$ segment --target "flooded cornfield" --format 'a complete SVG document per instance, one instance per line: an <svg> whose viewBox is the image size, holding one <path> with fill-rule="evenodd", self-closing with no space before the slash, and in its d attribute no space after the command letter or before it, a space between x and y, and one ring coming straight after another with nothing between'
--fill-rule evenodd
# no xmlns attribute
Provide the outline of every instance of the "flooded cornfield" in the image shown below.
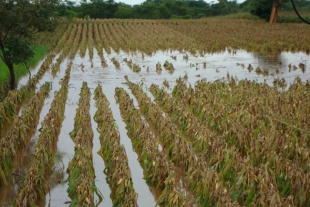
<svg viewBox="0 0 310 207"><path fill-rule="evenodd" d="M168 27L169 22L138 20L75 20L67 29L52 52L32 70L33 78L25 77L19 81L18 90L11 93L0 105L1 121L0 206L200 206L310 206L310 145L309 94L310 69L307 52L289 51L266 53L227 46L219 51L202 50L202 41L194 37L195 33L182 33L187 22L177 22L182 25Z"/></svg>

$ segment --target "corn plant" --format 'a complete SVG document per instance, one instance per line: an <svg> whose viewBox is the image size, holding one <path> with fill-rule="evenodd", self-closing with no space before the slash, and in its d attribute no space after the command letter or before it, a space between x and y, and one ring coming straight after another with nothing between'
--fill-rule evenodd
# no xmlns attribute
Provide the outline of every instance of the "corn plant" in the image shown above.
<svg viewBox="0 0 310 207"><path fill-rule="evenodd" d="M94 191L100 199L99 202L103 201L102 200L102 195L98 190L95 184L95 176L93 164L92 160L93 160L92 152L93 144L93 132L91 126L91 118L89 113L90 105L90 96L91 94L86 82L84 81L81 89L79 102L74 121L74 129L70 133L70 135L75 144L75 153L73 158L70 162L67 171L69 175L68 180L69 182L67 191L69 196L72 200L69 206L94 206Z"/></svg>
<svg viewBox="0 0 310 207"><path fill-rule="evenodd" d="M211 169L207 168L207 163L203 160L201 156L197 156L193 150L193 149L185 139L181 137L171 119L162 115L162 111L154 104L150 100L138 85L128 82L127 83L140 104L140 110L145 116L148 122L156 129L161 143L167 154L174 164L181 168L190 187L193 193L197 198L196 202L204 206L225 205L237 205L237 203L233 203L227 192L229 191L222 185L220 185L218 179L219 175ZM222 190L215 190L219 188Z"/></svg>
<svg viewBox="0 0 310 207"><path fill-rule="evenodd" d="M25 105L22 110L21 116L16 118L6 136L0 139L0 149L1 153L0 162L0 185L8 185L11 178L13 163L15 157L19 150L27 147L40 117L40 113L44 103L45 98L48 96L51 87L50 83L45 83L41 88L39 92L32 97Z"/></svg>
<svg viewBox="0 0 310 207"><path fill-rule="evenodd" d="M175 173L175 167L167 157L158 150L159 140L157 136L152 136L149 126L144 123L141 117L139 110L135 108L131 99L124 89L120 88L115 88L115 97L120 105L120 109L123 118L127 125L128 134L132 141L133 147L138 154L141 165L144 171L144 178L149 186L151 186L159 191L159 195L157 204L161 206L188 206L192 196L188 191L185 196L181 186L177 183Z"/></svg>
<svg viewBox="0 0 310 207"><path fill-rule="evenodd" d="M106 174L108 183L111 189L111 197L113 201L113 206L129 206L127 207L137 206L137 194L134 189L132 181L131 174L128 164L128 159L125 150L124 146L120 144L120 139L119 134L116 123L114 121L111 109L109 107L109 103L102 91L101 85L98 85L95 91L95 97L97 109L98 109L93 119L98 123L97 129L100 134L101 149L100 149L99 153L105 161L105 169L104 173Z"/></svg>
<svg viewBox="0 0 310 207"><path fill-rule="evenodd" d="M41 125L40 133L37 144L35 150L28 167L28 172L24 178L23 178L20 190L17 196L13 201L13 206L37 206L39 201L45 201L45 196L49 189L48 181L48 177L52 172L52 168L54 164L54 157L56 150L56 146L61 127L61 124L64 118L64 114L65 106L66 101L68 92L68 84L70 76L71 65L68 65L65 76L61 84L62 86L60 90L56 93L49 112L45 117Z"/></svg>
<svg viewBox="0 0 310 207"><path fill-rule="evenodd" d="M221 80L214 83L198 82L194 91L191 87L187 88L184 83L180 83L174 88L173 93L174 99L180 100L183 105L187 106L202 123L206 123L210 128L219 133L230 147L236 147L245 160L250 159L252 166L260 172L265 179L261 179L261 183L268 177L270 180L270 174L265 170L260 170L266 168L275 172L272 177L272 181L279 191L279 195L283 197L291 197L284 192L289 188L290 195L298 195L299 199L294 201L294 204L307 202L306 185L300 185L301 181L309 176L307 171L302 170L301 160L305 160L308 149L303 147L299 143L289 144L292 142L288 137L279 143L277 137L282 136L276 128L282 123L275 121L269 114L266 118L265 114L273 113L272 117L277 117L278 115L274 113L274 109L268 110L270 102L272 102L272 98L264 99L266 96L278 97L277 101L281 101L287 92L278 92L277 89L270 89L269 86L253 83L246 81L241 81L237 84L231 79L227 84ZM301 152L293 161L281 155L286 153L289 149L294 149ZM283 188L281 183L278 178L281 174L288 175L289 179L285 179L287 188ZM298 174L294 173L289 173L288 169L294 169L294 172L299 172ZM245 98L253 95L258 92L260 95L255 94L255 98ZM291 87L300 87L300 84L296 83ZM263 187L266 189L272 190L270 187ZM270 202L275 201L270 196ZM297 149L304 148L303 152ZM293 199L286 199L285 201L290 201ZM270 106L277 106L277 103ZM263 101L259 101L261 96ZM274 149L271 154L270 149ZM303 140L304 135L300 136ZM254 139L250 137L258 137ZM282 145L282 149L278 147ZM295 146L293 148L287 146ZM300 188L304 190L296 190ZM268 120L268 125L265 124ZM239 104L241 108L237 107ZM280 125L282 127L287 125ZM267 191L262 192L267 193Z"/></svg>

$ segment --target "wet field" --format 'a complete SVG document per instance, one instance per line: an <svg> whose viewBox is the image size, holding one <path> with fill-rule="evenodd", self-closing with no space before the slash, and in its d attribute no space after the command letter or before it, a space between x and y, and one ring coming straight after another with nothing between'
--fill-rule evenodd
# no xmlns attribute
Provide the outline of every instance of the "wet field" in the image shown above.
<svg viewBox="0 0 310 207"><path fill-rule="evenodd" d="M69 206L71 200L67 194L67 167L74 154L75 145L68 133L74 129L74 120L81 87L83 81L87 82L91 92L90 109L91 118L95 115L96 110L94 98L94 90L100 84L108 100L120 134L121 143L125 148L132 177L133 186L138 195L137 202L139 206L155 206L156 204L152 191L145 182L142 168L139 162L137 154L133 149L131 141L127 135L126 125L122 120L119 108L114 97L114 92L116 87L124 88L130 95L137 107L140 107L127 85L124 84L126 76L131 82L139 84L152 100L152 95L147 91L152 84L162 86L165 80L171 90L179 77L186 79L187 83L193 85L202 78L210 82L230 76L239 80L248 79L261 83L265 82L272 86L274 80L284 78L288 85L293 82L296 77L300 77L303 83L310 80L310 68L308 64L309 55L301 52L296 53L286 52L276 55L264 55L246 52L242 50L232 51L227 49L225 52L209 54L193 54L186 51L158 51L148 55L139 52L127 53L121 51L117 53L113 51L110 54L103 52L108 67L102 67L100 58L95 50L92 61L88 55L88 51L83 59L78 53L73 60L69 84L69 91L65 109L65 116L59 136L55 160L54 172L50 179L51 190L46 196L46 203L41 206ZM27 164L35 148L41 126L41 122L49 111L54 92L60 89L60 81L64 76L69 59L65 59L61 64L60 69L55 78L48 72L44 75L37 87L47 81L52 83L52 89L49 96L45 101L40 116L40 120L30 145L25 151L18 154L14 168L14 175L13 185L0 189L0 205L9 206L19 190L19 182L27 170ZM112 206L112 201L110 197L111 192L104 173L105 164L101 156L97 153L100 148L99 134L97 130L97 124L92 118L91 123L94 134L93 145L93 161L95 172L95 184L104 197L102 202L98 203L99 198L95 196L95 202L100 206ZM125 59L130 60L141 68L141 72L135 72L126 64ZM173 65L174 71L167 71L164 66L166 60ZM19 81L19 86L25 85L29 77L25 77ZM111 59L117 60L120 65L117 69ZM156 64L161 63L162 70L156 70ZM40 64L31 73L36 74Z"/></svg>

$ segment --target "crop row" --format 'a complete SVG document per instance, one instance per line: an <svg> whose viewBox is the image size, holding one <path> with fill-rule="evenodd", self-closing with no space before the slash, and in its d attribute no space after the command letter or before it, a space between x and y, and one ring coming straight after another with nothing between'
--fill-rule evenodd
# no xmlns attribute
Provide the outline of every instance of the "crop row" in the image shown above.
<svg viewBox="0 0 310 207"><path fill-rule="evenodd" d="M228 47L234 54L237 49L245 49L249 51L258 51L266 53L275 53L285 50L294 51L299 50L309 52L308 46L302 42L309 42L307 37L300 34L307 33L308 29L302 25L290 24L289 26L285 25L269 25L262 22L249 20L217 19L210 18L202 20L171 20L167 21L145 20L95 20L89 21L80 19L74 20L72 24L80 25L84 25L85 32L82 36L83 40L88 36L88 39L101 39L100 44L97 49L98 53L103 47L110 55L112 47L117 53L121 49L127 52L138 50L149 55L156 50L163 50L172 49L181 51L184 49L193 53L199 51L202 55L207 52L216 52L225 50ZM86 41L82 41L83 53L85 48L84 43ZM249 31L244 33L240 36L240 31ZM302 40L296 44L296 39ZM236 40L235 36L241 37ZM293 32L298 30L303 32ZM259 36L254 34L260 33Z"/></svg>
<svg viewBox="0 0 310 207"><path fill-rule="evenodd" d="M153 84L150 89L155 98L155 100L169 116L171 116L173 120L187 139L191 142L196 152L204 156L210 167L217 167L215 168L221 175L221 180L225 181L229 188L233 189L231 193L234 200L238 200L240 204L248 206L250 203L254 202L266 205L275 205L270 202L277 202L277 205L284 205L285 201L280 196L283 192L279 193L276 188L277 185L276 180L265 181L268 175L263 170L251 165L250 160L246 157L242 157L238 151L233 147L227 146L224 140L219 138L215 133L206 128L207 127L187 109L184 107L184 103L176 99L174 99L157 86ZM244 198L241 195L252 190L252 198ZM249 178L246 181L240 182L245 177ZM261 192L256 196L255 192ZM271 198L277 198L272 200Z"/></svg>
<svg viewBox="0 0 310 207"><path fill-rule="evenodd" d="M68 187L67 191L69 196L71 200L70 206L94 206L94 191L97 194L101 202L102 198L100 193L97 189L95 185L95 174L94 172L92 151L93 145L93 133L91 125L91 119L89 111L90 109L90 98L91 94L86 82L83 82L80 94L80 97L74 120L74 129L70 132L70 136L75 144L75 152L74 156L70 162L67 171L69 175L68 180Z"/></svg>
<svg viewBox="0 0 310 207"><path fill-rule="evenodd" d="M192 146L180 134L177 128L170 117L166 116L163 116L163 112L158 108L142 90L138 85L130 82L127 82L130 88L137 99L140 106L140 109L146 119L152 127L156 129L156 133L159 137L162 146L167 155L172 161L177 166L181 169L186 182L196 198L196 202L204 206L212 206L217 205L226 206L224 205L233 206L238 206L237 202L232 202L230 195L228 193L228 188L225 187L219 179L221 175L213 169L208 167L207 163L204 161L203 157L196 155ZM251 197L250 192L245 196Z"/></svg>
<svg viewBox="0 0 310 207"><path fill-rule="evenodd" d="M41 88L39 92L34 95L23 107L21 116L17 117L14 121L10 129L5 137L1 138L0 143L0 149L1 153L0 162L0 186L4 184L7 186L10 182L12 171L14 158L16 157L18 150L27 148L27 147L35 129L39 119L41 110L43 106L45 98L48 96L51 87L50 83L45 83Z"/></svg>
<svg viewBox="0 0 310 207"><path fill-rule="evenodd" d="M176 170L173 164L158 148L159 140L157 136L151 134L151 130L147 124L142 121L140 111L134 107L133 102L123 88L115 88L115 98L117 99L123 119L127 125L128 136L130 137L134 149L138 154L140 162L144 172L144 178L149 186L153 187L160 194L157 199L157 204L160 206L189 206L188 199L189 195L184 196L184 191L181 186L176 175Z"/></svg>
<svg viewBox="0 0 310 207"><path fill-rule="evenodd" d="M298 96L302 99L308 98L301 88L306 89L297 81L291 87L291 89L285 92L280 92L267 86L247 81L241 81L237 84L233 79L229 82L217 81L214 83L210 83L203 81L196 83L194 91L190 86L188 89L184 83L179 82L172 92L173 100L187 108L203 123L225 140L228 147L237 149L244 159L248 159L254 168L264 169L269 172L260 178L265 179L271 179L275 182L280 195L285 198L294 198L294 205L303 205L309 201L309 188L307 180L309 180L309 152L308 141L306 137L307 133L299 131L300 129L282 121L285 109L293 111L291 115L285 114L291 118L291 123L300 123L297 108L290 108L290 104L295 105L292 94L294 90L294 96ZM301 107L298 109L303 111L308 109ZM275 113L282 110L278 108L282 108L283 112ZM300 116L308 116L304 114Z"/></svg>
<svg viewBox="0 0 310 207"><path fill-rule="evenodd" d="M259 21L235 19L207 18L208 19L194 20L162 20L158 22L164 25L169 29L173 29L192 38L197 42L196 47L197 50L207 52L216 52L225 50L227 47L235 49L243 49L248 51L252 51L264 53L279 53L279 51L300 51L309 52L309 46L303 42L309 42L309 38L301 34L309 32L307 25L297 24L266 24L265 22Z"/></svg>
<svg viewBox="0 0 310 207"><path fill-rule="evenodd" d="M41 125L40 134L36 145L35 150L30 162L26 176L23 178L19 193L13 202L13 206L35 206L41 200L45 200L45 196L49 189L48 181L48 177L52 172L52 168L54 164L54 159L58 137L64 117L65 104L66 102L68 91L68 84L70 76L71 64L69 64L66 70L65 76L61 84L61 89L55 93L53 102L51 103L51 107L49 113L45 117Z"/></svg>
<svg viewBox="0 0 310 207"><path fill-rule="evenodd" d="M103 30L102 25L100 25L94 24L94 30L93 28L94 35L93 33L95 43L95 47L98 53L99 57L101 61L101 66L103 67L107 67L107 64L103 54L104 42L103 40L107 39L103 36Z"/></svg>
<svg viewBox="0 0 310 207"><path fill-rule="evenodd" d="M98 85L95 91L95 97L97 109L94 119L98 124L97 130L100 134L100 138L101 148L99 152L103 159L106 167L104 172L107 177L107 181L111 189L111 197L113 201L113 206L124 206L137 207L137 194L134 189L133 186L130 169L128 165L128 160L124 146L120 144L120 138L115 121L114 121L111 109L109 107L109 103L102 91L101 85Z"/></svg>
<svg viewBox="0 0 310 207"><path fill-rule="evenodd" d="M23 103L29 99L33 94L36 87L36 85L48 69L55 55L54 53L50 53L46 58L40 67L39 70L35 76L30 79L26 85L17 90L9 91L8 95L6 97L1 103L0 101L0 132L4 135L9 128L12 123L22 104Z"/></svg>

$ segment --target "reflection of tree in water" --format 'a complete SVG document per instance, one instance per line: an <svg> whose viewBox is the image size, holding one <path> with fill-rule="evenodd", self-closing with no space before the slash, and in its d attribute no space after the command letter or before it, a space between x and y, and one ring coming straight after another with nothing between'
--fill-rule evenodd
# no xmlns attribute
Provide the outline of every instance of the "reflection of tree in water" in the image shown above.
<svg viewBox="0 0 310 207"><path fill-rule="evenodd" d="M258 64L258 68L259 67L263 69L268 69L269 73L272 74L272 73L276 74L278 70L281 73L287 73L287 61L281 54L281 53L274 54L270 54L266 55L264 54L254 53L253 56L254 60L256 60ZM254 69L255 71L255 68Z"/></svg>

